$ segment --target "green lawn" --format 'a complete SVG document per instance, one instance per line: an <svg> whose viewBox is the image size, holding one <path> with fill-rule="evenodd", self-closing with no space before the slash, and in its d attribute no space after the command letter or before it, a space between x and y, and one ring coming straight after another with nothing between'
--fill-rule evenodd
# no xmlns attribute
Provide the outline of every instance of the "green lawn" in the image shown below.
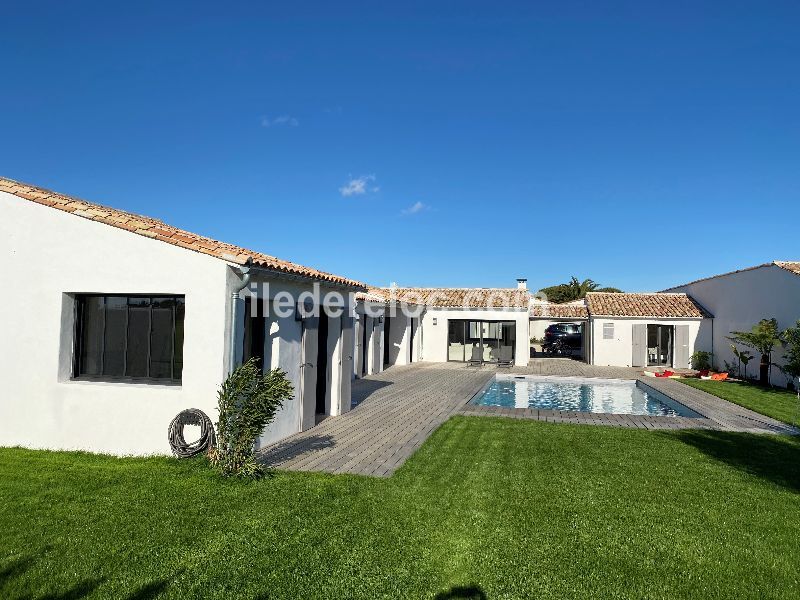
<svg viewBox="0 0 800 600"><path fill-rule="evenodd" d="M199 460L180 462L167 458L119 459L82 454L0 449L0 598L404 598L798 598L800 586L800 440L786 437L692 431L662 432L554 424L495 418L455 417L442 426L393 478L384 479L281 472L257 483L220 480Z"/></svg>
<svg viewBox="0 0 800 600"><path fill-rule="evenodd" d="M798 403L796 393L774 388L765 388L752 383L690 379L679 379L683 383L702 390L736 404L789 424L794 424L798 416Z"/></svg>

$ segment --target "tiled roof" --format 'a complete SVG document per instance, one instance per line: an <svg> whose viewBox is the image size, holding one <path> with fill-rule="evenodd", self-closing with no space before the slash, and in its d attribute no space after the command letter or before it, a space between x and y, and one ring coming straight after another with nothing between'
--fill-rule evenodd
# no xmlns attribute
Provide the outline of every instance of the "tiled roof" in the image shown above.
<svg viewBox="0 0 800 600"><path fill-rule="evenodd" d="M588 318L588 311L584 303L579 303L559 304L543 302L538 302L531 305L530 316L534 318L576 319L584 319Z"/></svg>
<svg viewBox="0 0 800 600"><path fill-rule="evenodd" d="M774 261L723 273L693 280L687 283L667 288L666 292L704 281L712 280L717 278L767 267L776 266L791 272L800 276L800 261L782 261L774 260Z"/></svg>
<svg viewBox="0 0 800 600"><path fill-rule="evenodd" d="M454 308L510 308L527 309L530 296L528 291L514 288L369 288L369 295L383 298L385 302L396 301L412 304L443 308L449 307Z"/></svg>
<svg viewBox="0 0 800 600"><path fill-rule="evenodd" d="M593 292L586 295L587 306L591 316L634 317L677 318L706 318L712 316L708 312L688 295L680 293L603 293Z"/></svg>
<svg viewBox="0 0 800 600"><path fill-rule="evenodd" d="M319 280L349 286L364 288L364 284L350 279L321 271L188 232L166 224L162 221L95 204L73 197L57 193L41 188L0 177L0 190L30 201L87 219L95 221L163 242L224 260L235 264L244 265L250 260L254 266L311 279Z"/></svg>
<svg viewBox="0 0 800 600"><path fill-rule="evenodd" d="M366 291L356 293L355 297L357 301L369 301L379 303L385 303L388 301L388 297L381 288L376 288L368 287Z"/></svg>
<svg viewBox="0 0 800 600"><path fill-rule="evenodd" d="M789 271L795 274L800 275L800 261L774 261L774 264L779 267Z"/></svg>

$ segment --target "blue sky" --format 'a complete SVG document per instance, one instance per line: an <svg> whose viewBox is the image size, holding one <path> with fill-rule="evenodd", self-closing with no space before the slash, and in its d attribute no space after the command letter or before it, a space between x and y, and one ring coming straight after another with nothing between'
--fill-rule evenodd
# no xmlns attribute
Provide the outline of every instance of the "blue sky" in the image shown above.
<svg viewBox="0 0 800 600"><path fill-rule="evenodd" d="M204 3L6 2L2 10L0 121L0 171L2 175L161 219L186 229L378 285L507 286L526 275L534 289L576 276L633 291L655 290L701 276L778 259L800 260L800 5L796 2L543 3L523 2Z"/></svg>

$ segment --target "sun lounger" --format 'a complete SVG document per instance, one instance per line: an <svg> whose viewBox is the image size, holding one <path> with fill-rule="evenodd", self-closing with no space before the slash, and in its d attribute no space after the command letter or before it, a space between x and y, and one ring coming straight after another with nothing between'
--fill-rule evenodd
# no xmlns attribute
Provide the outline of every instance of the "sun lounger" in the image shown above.
<svg viewBox="0 0 800 600"><path fill-rule="evenodd" d="M497 363L499 367L511 367L513 364L513 348L510 346L500 346L498 353L498 363Z"/></svg>
<svg viewBox="0 0 800 600"><path fill-rule="evenodd" d="M480 366L484 363L483 358L481 346L478 345L474 346L473 345L471 358L467 362L469 366Z"/></svg>

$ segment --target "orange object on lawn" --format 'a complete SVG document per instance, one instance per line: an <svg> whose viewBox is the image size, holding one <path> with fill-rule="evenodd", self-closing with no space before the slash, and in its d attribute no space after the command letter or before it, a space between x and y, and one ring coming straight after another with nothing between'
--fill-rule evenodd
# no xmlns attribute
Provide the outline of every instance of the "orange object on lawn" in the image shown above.
<svg viewBox="0 0 800 600"><path fill-rule="evenodd" d="M722 373L716 373L711 375L711 379L717 381L723 381L727 379L728 378L728 374L729 373L726 372Z"/></svg>

